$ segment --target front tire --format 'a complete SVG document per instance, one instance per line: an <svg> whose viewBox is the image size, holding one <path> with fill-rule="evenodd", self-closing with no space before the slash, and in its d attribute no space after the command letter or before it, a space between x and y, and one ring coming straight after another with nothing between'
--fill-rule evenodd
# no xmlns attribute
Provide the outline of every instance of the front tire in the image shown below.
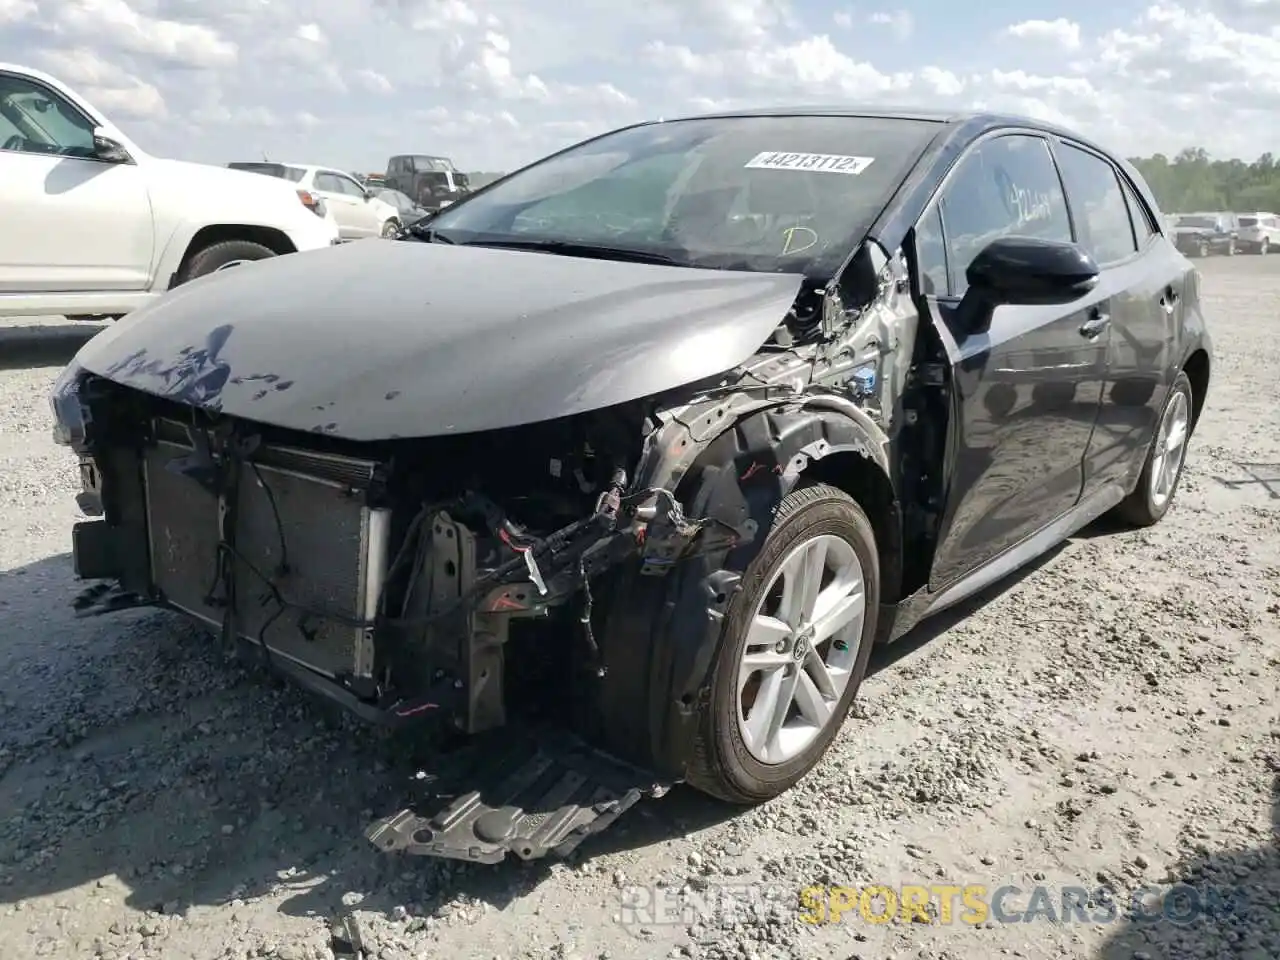
<svg viewBox="0 0 1280 960"><path fill-rule="evenodd" d="M1237 247L1235 239L1228 241L1228 243L1226 252L1228 256L1235 256L1237 252Z"/></svg>
<svg viewBox="0 0 1280 960"><path fill-rule="evenodd" d="M1192 428L1193 393L1189 378L1181 371L1171 387L1151 441L1140 477L1134 490L1115 508L1114 515L1123 522L1133 527L1149 527L1160 521L1171 507L1183 471L1186 451Z"/></svg>
<svg viewBox="0 0 1280 960"><path fill-rule="evenodd" d="M389 239L393 238L399 233L401 226L397 220L392 219L387 221L383 226L381 232L382 239Z"/></svg>
<svg viewBox="0 0 1280 960"><path fill-rule="evenodd" d="M240 240L230 240L214 243L200 250L191 256L181 270L176 285L222 270L235 268L245 263L270 258L277 255L275 251L265 245L250 241Z"/></svg>
<svg viewBox="0 0 1280 960"><path fill-rule="evenodd" d="M865 674L875 632L881 574L872 525L859 504L842 491L821 483L794 489L780 504L762 549L743 574L742 587L727 609L715 662L709 703L705 709L686 780L699 790L729 802L751 804L774 798L793 786L821 760L840 729Z"/></svg>

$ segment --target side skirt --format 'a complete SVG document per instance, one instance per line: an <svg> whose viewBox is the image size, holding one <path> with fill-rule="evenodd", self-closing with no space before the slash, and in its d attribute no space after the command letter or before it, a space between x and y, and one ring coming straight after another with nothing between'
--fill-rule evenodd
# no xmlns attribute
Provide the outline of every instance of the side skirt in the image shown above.
<svg viewBox="0 0 1280 960"><path fill-rule="evenodd" d="M886 620L877 642L888 643L900 639L926 618L957 604L1017 571L1108 512L1124 499L1128 493L1120 483L1106 485L1042 528L940 591L932 592L925 588L898 604L881 611Z"/></svg>

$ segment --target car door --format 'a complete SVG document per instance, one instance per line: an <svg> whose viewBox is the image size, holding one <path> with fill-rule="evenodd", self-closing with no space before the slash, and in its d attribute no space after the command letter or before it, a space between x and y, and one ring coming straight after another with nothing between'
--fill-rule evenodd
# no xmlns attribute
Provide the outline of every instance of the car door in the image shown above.
<svg viewBox="0 0 1280 960"><path fill-rule="evenodd" d="M1156 230L1155 218L1110 159L1082 145L1060 139L1054 146L1079 242L1101 268L1098 288L1107 296L1110 333L1107 358L1107 374L1098 415L1085 457L1084 496L1089 496L1108 484L1125 486L1134 465L1145 455L1146 441L1153 430L1164 395L1159 388L1172 359L1170 353L1181 290L1182 261Z"/></svg>
<svg viewBox="0 0 1280 960"><path fill-rule="evenodd" d="M334 174L344 199L350 202L354 220L360 232L360 236L369 237L376 237L380 235L383 221L381 212L375 204L371 203L367 189L352 177L341 174Z"/></svg>
<svg viewBox="0 0 1280 960"><path fill-rule="evenodd" d="M323 198L328 208L332 212L339 229L340 236L344 241L370 236L369 218L362 192L358 197L345 186L348 179L330 171L317 171L314 178L315 189Z"/></svg>
<svg viewBox="0 0 1280 960"><path fill-rule="evenodd" d="M154 228L145 172L132 162L114 162L97 159L93 134L96 124L59 93L25 76L0 71L0 208L5 226L0 231L0 295L147 290L154 247Z"/></svg>
<svg viewBox="0 0 1280 960"><path fill-rule="evenodd" d="M967 286L965 269L979 251L998 236L1018 236L1070 242L1074 237L1060 178L1047 138L1032 132L1001 132L975 143L951 171L937 199L916 228L922 288L936 291L925 299L952 367L952 409L949 427L950 473L929 586L937 591L1014 546L1076 505L1082 489L1084 458L1098 410L1105 372L1106 326L1096 322L1109 309L1104 293L1090 294L1067 306L1000 306L994 310L988 331L968 333L960 327L958 308Z"/></svg>

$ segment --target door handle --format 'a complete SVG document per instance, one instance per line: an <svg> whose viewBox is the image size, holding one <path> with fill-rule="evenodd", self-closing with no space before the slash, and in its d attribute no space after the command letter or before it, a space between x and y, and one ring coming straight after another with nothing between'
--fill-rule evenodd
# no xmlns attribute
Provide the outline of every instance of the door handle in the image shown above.
<svg viewBox="0 0 1280 960"><path fill-rule="evenodd" d="M1111 321L1111 315L1095 308L1090 314L1089 318L1083 323L1079 330L1080 334L1087 339L1093 339L1099 336L1109 325Z"/></svg>

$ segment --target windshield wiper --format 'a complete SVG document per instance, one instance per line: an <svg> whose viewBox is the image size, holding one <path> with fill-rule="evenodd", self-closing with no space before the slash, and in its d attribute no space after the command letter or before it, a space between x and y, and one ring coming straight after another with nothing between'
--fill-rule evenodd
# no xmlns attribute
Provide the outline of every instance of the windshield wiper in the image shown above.
<svg viewBox="0 0 1280 960"><path fill-rule="evenodd" d="M438 232L427 223L416 221L401 229L399 238L411 237L426 242L454 245L455 241Z"/></svg>
<svg viewBox="0 0 1280 960"><path fill-rule="evenodd" d="M587 243L557 240L487 239L467 242L463 245L546 252L559 255L593 257L641 263L649 263L667 265L686 265L682 259L662 253Z"/></svg>

